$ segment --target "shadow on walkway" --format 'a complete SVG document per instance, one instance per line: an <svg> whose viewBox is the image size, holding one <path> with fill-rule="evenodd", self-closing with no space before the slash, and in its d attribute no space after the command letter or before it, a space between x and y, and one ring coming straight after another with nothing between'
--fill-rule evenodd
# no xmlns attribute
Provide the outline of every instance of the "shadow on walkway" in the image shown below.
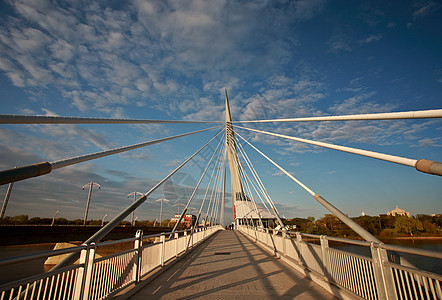
<svg viewBox="0 0 442 300"><path fill-rule="evenodd" d="M167 270L152 282L132 296L130 299L235 299L251 299L259 297L261 299L336 299L336 298L307 278L290 267L280 260L270 255L237 231L221 231L212 239L200 246L187 256Z"/></svg>

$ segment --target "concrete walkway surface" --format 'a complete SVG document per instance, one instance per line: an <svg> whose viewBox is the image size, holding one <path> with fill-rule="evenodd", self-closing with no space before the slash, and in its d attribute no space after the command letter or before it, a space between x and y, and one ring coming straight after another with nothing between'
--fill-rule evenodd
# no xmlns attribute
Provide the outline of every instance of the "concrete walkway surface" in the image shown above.
<svg viewBox="0 0 442 300"><path fill-rule="evenodd" d="M241 232L228 230L218 232L188 255L179 261L129 299L336 299L335 296L318 286L309 279L259 247L248 239Z"/></svg>

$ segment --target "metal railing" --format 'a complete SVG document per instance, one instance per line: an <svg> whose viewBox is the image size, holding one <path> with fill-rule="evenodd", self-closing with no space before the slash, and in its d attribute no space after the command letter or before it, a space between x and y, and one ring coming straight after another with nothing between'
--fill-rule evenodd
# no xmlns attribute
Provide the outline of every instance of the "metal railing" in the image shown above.
<svg viewBox="0 0 442 300"><path fill-rule="evenodd" d="M162 266L168 261L173 259L222 228L218 226L213 226L191 230L175 232L173 238L167 239L171 232L144 236L140 229L133 238L97 243L84 244L80 246L50 251L29 255L0 260L0 266L15 264L33 260L78 252L81 252L79 261L73 265L5 284L0 287L0 300L7 299L70 299L87 300L108 298L132 283L139 282L141 278L156 268ZM101 257L96 256L96 250L101 247L127 243L134 242L130 249Z"/></svg>
<svg viewBox="0 0 442 300"><path fill-rule="evenodd" d="M437 274L402 265L396 262L395 256L391 251L435 258L442 261L442 253L439 252L386 244L354 240L294 232L259 228L241 225L237 228L256 242L267 247L280 257L314 273L323 281L345 290L364 299L442 299L441 285L442 276ZM341 250L329 246L329 241L364 247L368 250L369 255L363 255Z"/></svg>

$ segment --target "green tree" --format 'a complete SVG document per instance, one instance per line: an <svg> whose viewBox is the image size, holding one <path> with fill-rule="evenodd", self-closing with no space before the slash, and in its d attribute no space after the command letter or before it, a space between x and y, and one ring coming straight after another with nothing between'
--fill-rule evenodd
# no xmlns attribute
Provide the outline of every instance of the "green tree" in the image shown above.
<svg viewBox="0 0 442 300"><path fill-rule="evenodd" d="M13 223L16 224L28 224L29 219L28 215L17 215L19 216L14 216L12 219Z"/></svg>
<svg viewBox="0 0 442 300"><path fill-rule="evenodd" d="M41 224L41 218L39 217L33 217L29 220L29 224L36 225Z"/></svg>
<svg viewBox="0 0 442 300"><path fill-rule="evenodd" d="M413 237L413 232L416 233L420 231L423 231L423 224L418 219L412 218L405 216L400 216L398 217L397 217L394 223L394 227L396 231L400 233L400 232L409 234Z"/></svg>
<svg viewBox="0 0 442 300"><path fill-rule="evenodd" d="M320 220L326 224L327 228L333 231L334 230L340 229L341 222L340 221L337 217L331 214L325 214L325 216Z"/></svg>
<svg viewBox="0 0 442 300"><path fill-rule="evenodd" d="M436 234L438 233L438 229L436 225L434 224L429 220L425 220L421 223L423 224L423 228L425 232L425 233L430 234Z"/></svg>

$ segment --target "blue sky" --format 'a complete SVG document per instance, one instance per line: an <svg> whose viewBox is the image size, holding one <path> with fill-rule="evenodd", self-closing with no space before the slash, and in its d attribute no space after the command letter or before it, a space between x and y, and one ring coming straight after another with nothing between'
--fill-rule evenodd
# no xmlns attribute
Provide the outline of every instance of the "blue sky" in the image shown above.
<svg viewBox="0 0 442 300"><path fill-rule="evenodd" d="M224 120L224 88L228 88L233 119L242 120L438 109L442 107L442 32L442 5L436 1L343 1L308 0L292 1L76 1L54 2L42 1L0 1L0 90L1 114L14 114L190 120ZM313 190L353 217L365 212L373 216L393 209L396 205L412 213L441 213L442 186L440 177L420 173L408 167L240 131L257 146ZM89 216L98 219L107 214L111 217L128 204L127 194L133 191L145 192L212 136L213 131L54 171L50 175L16 183L6 215L26 214L49 217L59 209L61 218L82 218L87 193L80 188L91 180L102 184L102 190L94 191ZM208 125L1 125L0 130L0 167L4 169L44 161L52 161L203 128ZM441 135L442 121L433 119L406 121L321 122L248 125L254 128L417 159L421 158L442 161ZM271 195L285 217L322 216L326 211L310 196L246 146ZM200 170L193 164L172 179L177 188L197 182ZM159 205L153 201L163 196L160 190L136 212L140 219L157 219ZM166 206L164 215L169 218L176 209ZM6 192L6 186L1 186L0 192Z"/></svg>

